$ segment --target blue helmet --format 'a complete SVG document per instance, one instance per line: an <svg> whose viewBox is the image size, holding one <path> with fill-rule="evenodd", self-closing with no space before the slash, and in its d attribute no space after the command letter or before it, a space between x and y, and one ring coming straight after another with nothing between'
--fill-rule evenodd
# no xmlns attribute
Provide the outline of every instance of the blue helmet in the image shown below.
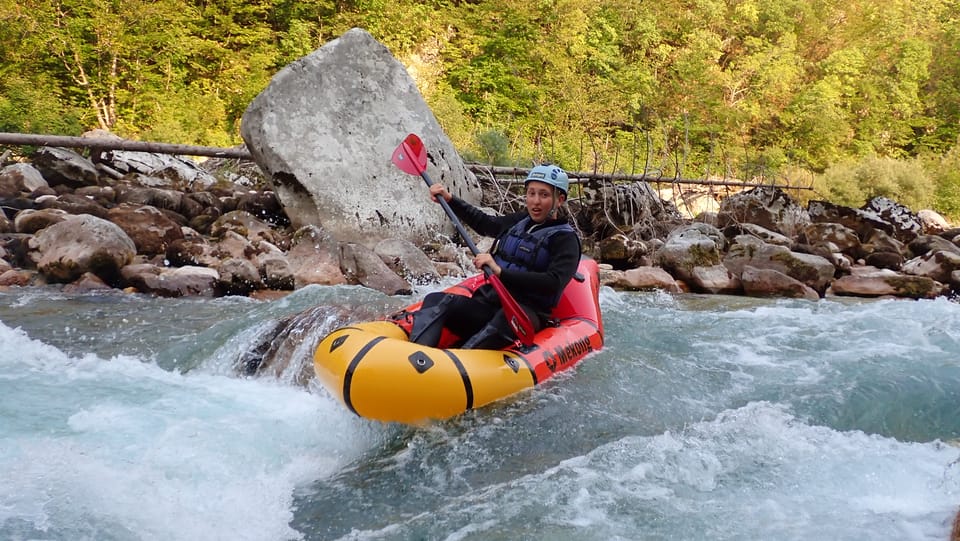
<svg viewBox="0 0 960 541"><path fill-rule="evenodd" d="M539 181L550 185L562 191L566 197L569 185L569 179L567 173L561 168L555 165L540 165L531 169L525 181L525 185L530 181Z"/></svg>

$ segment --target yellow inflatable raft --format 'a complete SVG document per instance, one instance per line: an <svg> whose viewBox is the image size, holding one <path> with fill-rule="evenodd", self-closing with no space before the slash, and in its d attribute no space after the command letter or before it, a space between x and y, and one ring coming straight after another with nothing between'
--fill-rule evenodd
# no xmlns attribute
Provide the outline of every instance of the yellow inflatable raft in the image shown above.
<svg viewBox="0 0 960 541"><path fill-rule="evenodd" d="M536 334L533 346L525 347L517 343L502 350L475 350L432 348L408 342L409 320L392 319L354 324L333 331L321 341L314 353L315 372L323 385L351 411L364 418L414 424L430 419L445 419L482 406L536 385L557 373L573 366L591 352L599 350L603 344L603 327L599 304L598 266L592 259L582 259L576 276L569 284L552 316L552 323ZM484 275L476 275L446 291L457 293L471 292L484 283ZM404 313L414 313L419 307L419 302L407 308Z"/></svg>

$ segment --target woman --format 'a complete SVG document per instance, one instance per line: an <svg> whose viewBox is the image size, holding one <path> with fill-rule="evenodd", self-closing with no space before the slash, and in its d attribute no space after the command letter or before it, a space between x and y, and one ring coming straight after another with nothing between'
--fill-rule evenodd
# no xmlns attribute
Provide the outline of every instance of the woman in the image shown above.
<svg viewBox="0 0 960 541"><path fill-rule="evenodd" d="M490 216L478 208L452 195L440 184L431 185L430 192L433 200L442 197L460 219L481 235L495 238L491 252L478 254L472 261L477 268L488 267L501 281L528 315L536 330L542 329L551 311L556 305L564 289L577 270L581 250L580 241L575 231L557 212L567 197L569 179L564 170L554 165L540 165L532 169L525 180L525 211L502 216ZM437 346L444 326L462 339L460 343L453 346L468 349L499 349L514 342L517 338L506 319L498 296L490 284L478 288L471 297L440 292L431 293L425 297L420 311L415 314L410 338L413 342L433 347Z"/></svg>

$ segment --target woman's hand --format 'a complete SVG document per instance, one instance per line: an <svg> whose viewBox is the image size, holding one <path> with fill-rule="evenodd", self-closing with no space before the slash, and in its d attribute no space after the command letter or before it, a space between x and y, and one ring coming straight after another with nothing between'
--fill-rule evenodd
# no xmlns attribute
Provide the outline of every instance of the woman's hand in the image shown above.
<svg viewBox="0 0 960 541"><path fill-rule="evenodd" d="M500 276L502 269L495 261L492 255L488 253L482 253L473 258L473 263L476 268L481 269L485 266L488 266L495 275Z"/></svg>
<svg viewBox="0 0 960 541"><path fill-rule="evenodd" d="M430 191L431 197L435 202L439 202L438 197L443 197L444 200L448 202L452 199L452 196L442 184L436 183L430 186Z"/></svg>

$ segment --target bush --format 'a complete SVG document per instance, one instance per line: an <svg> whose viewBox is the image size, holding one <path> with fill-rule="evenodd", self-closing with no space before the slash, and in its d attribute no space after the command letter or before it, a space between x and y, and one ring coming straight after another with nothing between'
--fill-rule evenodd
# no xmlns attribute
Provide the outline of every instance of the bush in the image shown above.
<svg viewBox="0 0 960 541"><path fill-rule="evenodd" d="M874 197L886 197L904 205L914 211L926 208L932 208L934 203L935 183L919 159L899 160L891 158L871 156L857 161L845 161L831 166L813 180L815 189L823 198L831 202L852 207L859 207Z"/></svg>
<svg viewBox="0 0 960 541"><path fill-rule="evenodd" d="M928 166L935 181L936 188L934 198L934 209L942 215L952 223L960 223L960 148L955 147L944 155L931 159Z"/></svg>

